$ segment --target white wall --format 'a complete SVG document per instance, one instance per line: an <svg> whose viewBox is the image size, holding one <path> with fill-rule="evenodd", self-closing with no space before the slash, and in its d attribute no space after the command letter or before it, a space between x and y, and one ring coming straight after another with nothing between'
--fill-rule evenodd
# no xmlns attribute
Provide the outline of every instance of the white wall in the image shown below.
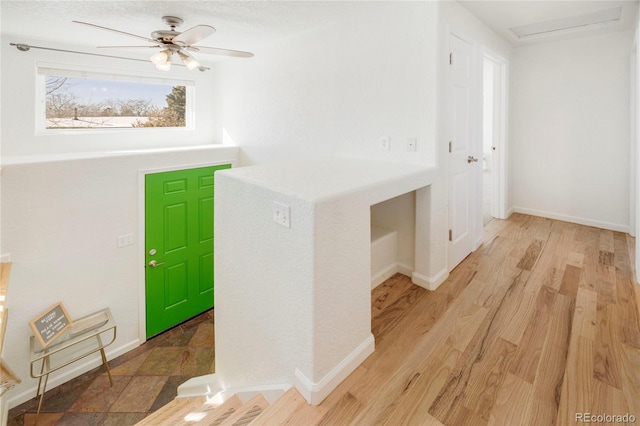
<svg viewBox="0 0 640 426"><path fill-rule="evenodd" d="M636 132L633 137L635 144L636 179L635 186L636 192L635 197L636 207L635 209L636 219L635 223L636 227L635 234L637 238L638 234L638 226L640 226L640 208L638 204L640 201L640 183L637 181L640 176L640 147L637 146L640 142L640 109L639 105L640 101L640 16L640 10L638 10L636 18L635 31L635 43L634 48L635 54L634 58L636 62L634 67L635 73L632 79L635 83L635 103L634 116L631 118L632 122L632 129ZM640 271L640 249L636 241L636 257L635 262L636 282L640 282L638 271Z"/></svg>
<svg viewBox="0 0 640 426"><path fill-rule="evenodd" d="M4 45L4 39L0 33L0 59L2 56L2 51L4 50L2 46ZM2 83L1 85L2 77L2 69L0 66L0 99L3 99L2 92ZM2 157L2 149L1 120L0 123L0 160ZM0 237L0 257L4 253L2 250L2 242ZM2 235L1 230L2 230L1 225L1 210L0 213L0 236ZM0 206L2 205L2 194L0 189ZM0 118L2 115L2 105L0 101ZM1 160L0 162L0 187L1 189ZM1 18L1 7L0 9L0 20ZM1 408L1 401L0 406ZM1 417L0 420L1 422Z"/></svg>
<svg viewBox="0 0 640 426"><path fill-rule="evenodd" d="M629 55L631 47L632 34L618 32L609 34L516 48L514 52L511 86L511 162L512 200L514 210L615 230L628 231L629 221Z"/></svg>
<svg viewBox="0 0 640 426"><path fill-rule="evenodd" d="M429 2L363 2L358 15L343 17L328 27L308 32L258 50L250 63L226 63L220 67L217 94L223 106L220 133L243 147L242 163L246 165L331 154L420 162L433 164L435 136L435 71L434 44L437 4ZM418 138L418 153L406 153L406 140L411 137ZM382 151L379 146L380 136L391 136L391 152Z"/></svg>
<svg viewBox="0 0 640 426"><path fill-rule="evenodd" d="M7 398L6 394L1 396L0 397L0 425L5 425L8 417ZM2 194L1 190L2 180L1 165L0 168L0 207L2 204ZM1 34L0 36L0 58L3 49L2 47L4 43ZM2 249L2 242L0 237L0 255L1 257L4 253ZM1 135L0 138L0 159L2 156L2 151ZM0 236L2 235L1 218L1 208L0 211ZM2 97L2 88L0 84L0 100ZM1 82L2 72L0 66L0 80ZM0 118L2 113L1 103L0 105ZM0 23L1 21L1 7L0 9ZM2 356L1 352L0 356Z"/></svg>
<svg viewBox="0 0 640 426"><path fill-rule="evenodd" d="M630 137L629 165L630 170L629 177L629 234L635 237L636 233L636 216L637 198L636 200L637 187L636 183L637 177L636 156L637 158L637 140L636 136L637 132L637 122L636 118L637 114L637 56L637 34L636 34L631 48L629 64L629 81L630 85L629 96Z"/></svg>

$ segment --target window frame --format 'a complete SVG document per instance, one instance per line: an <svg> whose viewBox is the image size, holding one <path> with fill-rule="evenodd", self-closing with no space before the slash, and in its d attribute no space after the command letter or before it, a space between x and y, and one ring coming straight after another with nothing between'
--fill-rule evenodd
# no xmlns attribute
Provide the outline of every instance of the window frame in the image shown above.
<svg viewBox="0 0 640 426"><path fill-rule="evenodd" d="M164 75L114 69L43 62L37 61L35 76L36 80L35 131L36 136L59 135L78 135L116 133L137 133L176 132L195 131L195 107L196 83L194 79L176 78L168 78ZM186 87L185 118L185 127L125 127L113 128L95 127L67 128L59 129L46 127L47 120L46 115L46 75L54 75L75 78L83 78L99 80L134 82L154 84L162 84Z"/></svg>

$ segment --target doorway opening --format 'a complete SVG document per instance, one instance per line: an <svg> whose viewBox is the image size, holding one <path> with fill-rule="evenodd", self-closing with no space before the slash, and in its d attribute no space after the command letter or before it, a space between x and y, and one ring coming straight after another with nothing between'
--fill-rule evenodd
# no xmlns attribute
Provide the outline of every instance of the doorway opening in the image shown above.
<svg viewBox="0 0 640 426"><path fill-rule="evenodd" d="M482 59L482 104L482 203L483 226L486 226L494 218L506 219L506 147L507 125L507 61L489 53L485 52Z"/></svg>

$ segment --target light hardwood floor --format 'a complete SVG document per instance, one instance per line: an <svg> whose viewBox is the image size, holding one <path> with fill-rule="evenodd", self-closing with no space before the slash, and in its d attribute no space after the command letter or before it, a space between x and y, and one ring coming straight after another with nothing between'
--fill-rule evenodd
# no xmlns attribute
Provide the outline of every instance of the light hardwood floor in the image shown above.
<svg viewBox="0 0 640 426"><path fill-rule="evenodd" d="M411 284L408 278L398 274L372 292L372 327L376 340L376 351L319 406L311 407L294 391L288 392L255 422L259 424L332 425L352 424L427 425L573 425L579 413L618 415L632 414L640 424L640 288L636 285L632 266L634 239L625 234L524 215L514 215L507 221L494 220L485 228L485 243L460 264L438 290L430 292Z"/></svg>

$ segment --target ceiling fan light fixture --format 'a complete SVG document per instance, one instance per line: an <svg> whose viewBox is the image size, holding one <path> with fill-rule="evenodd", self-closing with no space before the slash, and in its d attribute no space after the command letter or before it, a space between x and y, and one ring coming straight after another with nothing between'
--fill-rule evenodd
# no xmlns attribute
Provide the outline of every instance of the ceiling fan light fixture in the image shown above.
<svg viewBox="0 0 640 426"><path fill-rule="evenodd" d="M158 52L157 52L150 57L151 62L155 64L156 66L168 63L170 63L170 59L171 53L168 49L166 49Z"/></svg>
<svg viewBox="0 0 640 426"><path fill-rule="evenodd" d="M182 60L184 64L189 70L193 70L200 67L201 65L193 56L187 53L181 51L177 51L178 54Z"/></svg>

